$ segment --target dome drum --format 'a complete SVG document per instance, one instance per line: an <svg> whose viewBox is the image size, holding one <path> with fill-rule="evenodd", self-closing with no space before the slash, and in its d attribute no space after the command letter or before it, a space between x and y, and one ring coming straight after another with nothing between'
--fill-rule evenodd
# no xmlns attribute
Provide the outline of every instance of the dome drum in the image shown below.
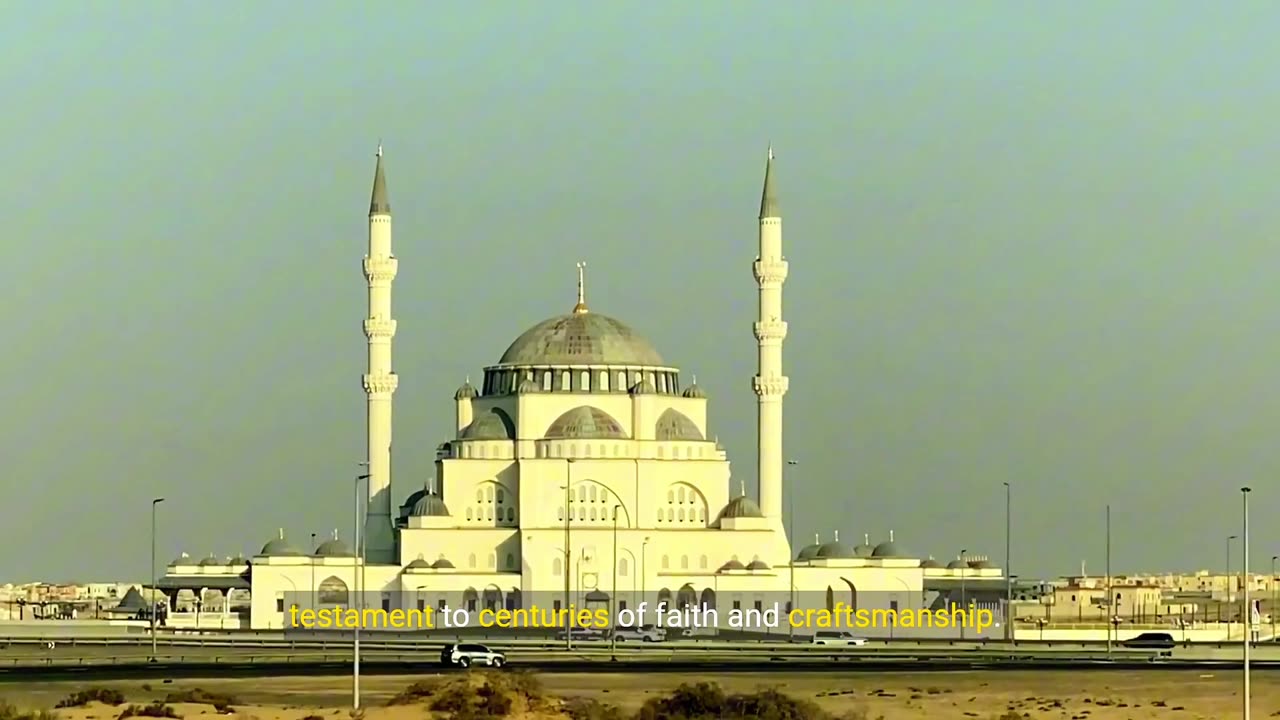
<svg viewBox="0 0 1280 720"><path fill-rule="evenodd" d="M601 365L596 364L557 366L544 365L515 367L507 366L493 366L484 370L483 396L500 396L521 393L610 393L625 394L638 384L646 382L652 387L654 394L693 397L682 392L678 370L666 367Z"/></svg>

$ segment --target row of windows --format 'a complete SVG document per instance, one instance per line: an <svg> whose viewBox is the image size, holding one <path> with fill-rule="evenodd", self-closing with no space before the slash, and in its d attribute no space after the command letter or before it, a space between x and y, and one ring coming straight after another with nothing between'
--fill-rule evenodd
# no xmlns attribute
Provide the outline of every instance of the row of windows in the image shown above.
<svg viewBox="0 0 1280 720"><path fill-rule="evenodd" d="M516 512L514 507L496 508L492 506L476 508L468 507L465 512L466 521L471 522L501 522L511 524L515 523L516 519Z"/></svg>
<svg viewBox="0 0 1280 720"><path fill-rule="evenodd" d="M596 392L625 392L645 378L660 394L679 394L678 374L671 372L648 371L643 374L639 371L610 373L606 370L593 371L585 370L574 371L568 370L502 370L486 372L483 395L496 395L514 393L525 380L533 381L542 392L591 392L594 378Z"/></svg>
<svg viewBox="0 0 1280 720"><path fill-rule="evenodd" d="M619 458L629 456L630 443L597 444L593 445L588 443L580 446L576 443L567 444L539 442L536 446L537 457L542 458L582 457L587 458ZM513 459L515 453L512 441L467 441L453 444L453 457L465 459ZM704 459L709 457L709 447L703 443L695 445L675 445L670 447L670 458L675 459ZM655 447L655 458L666 459L668 445L664 443Z"/></svg>
<svg viewBox="0 0 1280 720"><path fill-rule="evenodd" d="M506 498L505 489L501 487L495 487L492 483L477 489L476 494L476 503L486 502L491 503L495 502L499 504L503 504Z"/></svg>
<svg viewBox="0 0 1280 720"><path fill-rule="evenodd" d="M608 507L594 507L572 506L570 519L576 522L613 522L613 514ZM557 519L562 522L566 519L564 506L559 506L557 510ZM625 525L624 515L619 514L617 519Z"/></svg>
<svg viewBox="0 0 1280 720"><path fill-rule="evenodd" d="M505 555L503 569L506 571L513 571L517 569L517 562L514 553L508 553ZM489 553L487 560L487 569L492 570L497 570L497 553ZM478 559L477 554L473 553L468 556L467 565L467 569L478 569Z"/></svg>
<svg viewBox="0 0 1280 720"><path fill-rule="evenodd" d="M707 512L705 507L696 509L680 507L679 509L669 507L664 509L658 508L656 520L661 523L705 523L707 519Z"/></svg>
<svg viewBox="0 0 1280 720"><path fill-rule="evenodd" d="M627 557L618 559L618 577L627 577L629 573L629 565ZM561 557L555 557L552 561L552 576L561 576L563 573L563 563Z"/></svg>

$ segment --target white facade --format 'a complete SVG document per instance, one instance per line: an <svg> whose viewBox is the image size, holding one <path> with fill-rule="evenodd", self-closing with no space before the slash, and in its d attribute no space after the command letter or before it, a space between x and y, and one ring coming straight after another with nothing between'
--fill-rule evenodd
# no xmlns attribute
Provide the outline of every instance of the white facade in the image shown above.
<svg viewBox="0 0 1280 720"><path fill-rule="evenodd" d="M660 599L747 607L764 593L818 593L858 606L858 592L892 593L905 608L923 603L925 574L938 564L904 556L893 541L849 547L837 541L805 547L794 560L782 521L782 398L788 388L780 354L787 324L782 321L781 287L787 275L770 150L760 214L759 254L752 268L759 287L758 372L752 384L759 401L759 499L731 492L730 461L709 430L708 400L696 384L685 386L679 371L625 324L588 309L580 265L577 303L570 313L551 318L521 334L494 365L485 368L481 388L466 381L453 398L457 433L437 448L436 482L415 490L393 518L390 492L391 398L397 384L391 363L391 284L398 263L391 251L391 215L379 148L365 270L369 288L368 367L362 381L368 395L369 505L365 527L367 564L359 574L356 557L336 537L305 556L280 536L268 543L250 565L253 628L282 627L285 594L318 590L311 602L342 603L360 575L368 604L381 592L387 607L520 605L536 593L542 603L568 592L574 605L609 595L627 605Z"/></svg>

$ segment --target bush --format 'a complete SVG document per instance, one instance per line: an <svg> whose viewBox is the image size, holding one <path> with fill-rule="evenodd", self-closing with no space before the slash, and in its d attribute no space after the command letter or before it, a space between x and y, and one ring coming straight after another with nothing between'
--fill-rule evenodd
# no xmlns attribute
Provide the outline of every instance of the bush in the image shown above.
<svg viewBox="0 0 1280 720"><path fill-rule="evenodd" d="M613 705L607 704L593 698L575 697L566 701L562 709L564 713L572 720L624 720L625 716L620 709Z"/></svg>
<svg viewBox="0 0 1280 720"><path fill-rule="evenodd" d="M751 719L772 720L831 720L831 715L812 703L789 696L775 689L768 689L746 694L726 694L718 685L702 682L692 685L681 685L667 697L649 699L637 714L637 720L744 720Z"/></svg>
<svg viewBox="0 0 1280 720"><path fill-rule="evenodd" d="M161 701L157 700L148 705L143 706L135 705L130 705L124 709L118 717L118 720L124 720L131 717L178 718L179 717L173 709L168 705Z"/></svg>
<svg viewBox="0 0 1280 720"><path fill-rule="evenodd" d="M205 704L213 706L215 710L221 713L231 712L233 705L241 704L237 697L224 693L205 690L201 688L193 688L193 689L171 692L164 699L163 703L176 703Z"/></svg>
<svg viewBox="0 0 1280 720"><path fill-rule="evenodd" d="M116 706L126 703L126 699L122 692L114 689L95 687L73 693L56 704L56 708L82 707L91 702L98 702L105 705Z"/></svg>
<svg viewBox="0 0 1280 720"><path fill-rule="evenodd" d="M6 702L0 701L0 720L58 720L59 716L49 710L23 711L12 705Z"/></svg>
<svg viewBox="0 0 1280 720"><path fill-rule="evenodd" d="M408 686L387 701L388 706L413 704L427 700L440 690L441 682L433 680L428 681L417 681Z"/></svg>

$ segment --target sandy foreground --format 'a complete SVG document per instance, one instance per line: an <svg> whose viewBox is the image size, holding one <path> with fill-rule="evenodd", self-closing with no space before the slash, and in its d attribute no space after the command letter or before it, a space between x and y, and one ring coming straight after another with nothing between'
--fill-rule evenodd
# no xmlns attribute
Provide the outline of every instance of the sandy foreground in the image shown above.
<svg viewBox="0 0 1280 720"><path fill-rule="evenodd" d="M662 695L682 682L701 680L716 681L729 692L749 691L772 686L794 696L811 700L836 714L861 710L869 720L998 718L1013 710L1023 718L1071 718L1077 720L1137 720L1151 718L1218 720L1241 716L1240 673L1150 672L966 672L917 674L813 674L761 673L699 678L653 672L634 674L547 674L539 677L547 693L560 697L589 696L631 711L651 696ZM26 708L48 708L71 693L91 686L122 690L131 703L146 703L176 691L197 688L229 694L245 703L235 708L237 716L257 720L300 720L308 715L348 718L351 698L351 678L288 678L106 682L102 683L56 682L33 684L0 684L0 699ZM366 720L421 720L426 716L421 706L382 707L386 700L412 682L432 676L364 676L361 681ZM1254 672L1252 714L1259 718L1280 715L1280 685L1275 674ZM65 720L115 720L120 709L98 705L58 711ZM215 716L209 705L173 705L180 717Z"/></svg>

